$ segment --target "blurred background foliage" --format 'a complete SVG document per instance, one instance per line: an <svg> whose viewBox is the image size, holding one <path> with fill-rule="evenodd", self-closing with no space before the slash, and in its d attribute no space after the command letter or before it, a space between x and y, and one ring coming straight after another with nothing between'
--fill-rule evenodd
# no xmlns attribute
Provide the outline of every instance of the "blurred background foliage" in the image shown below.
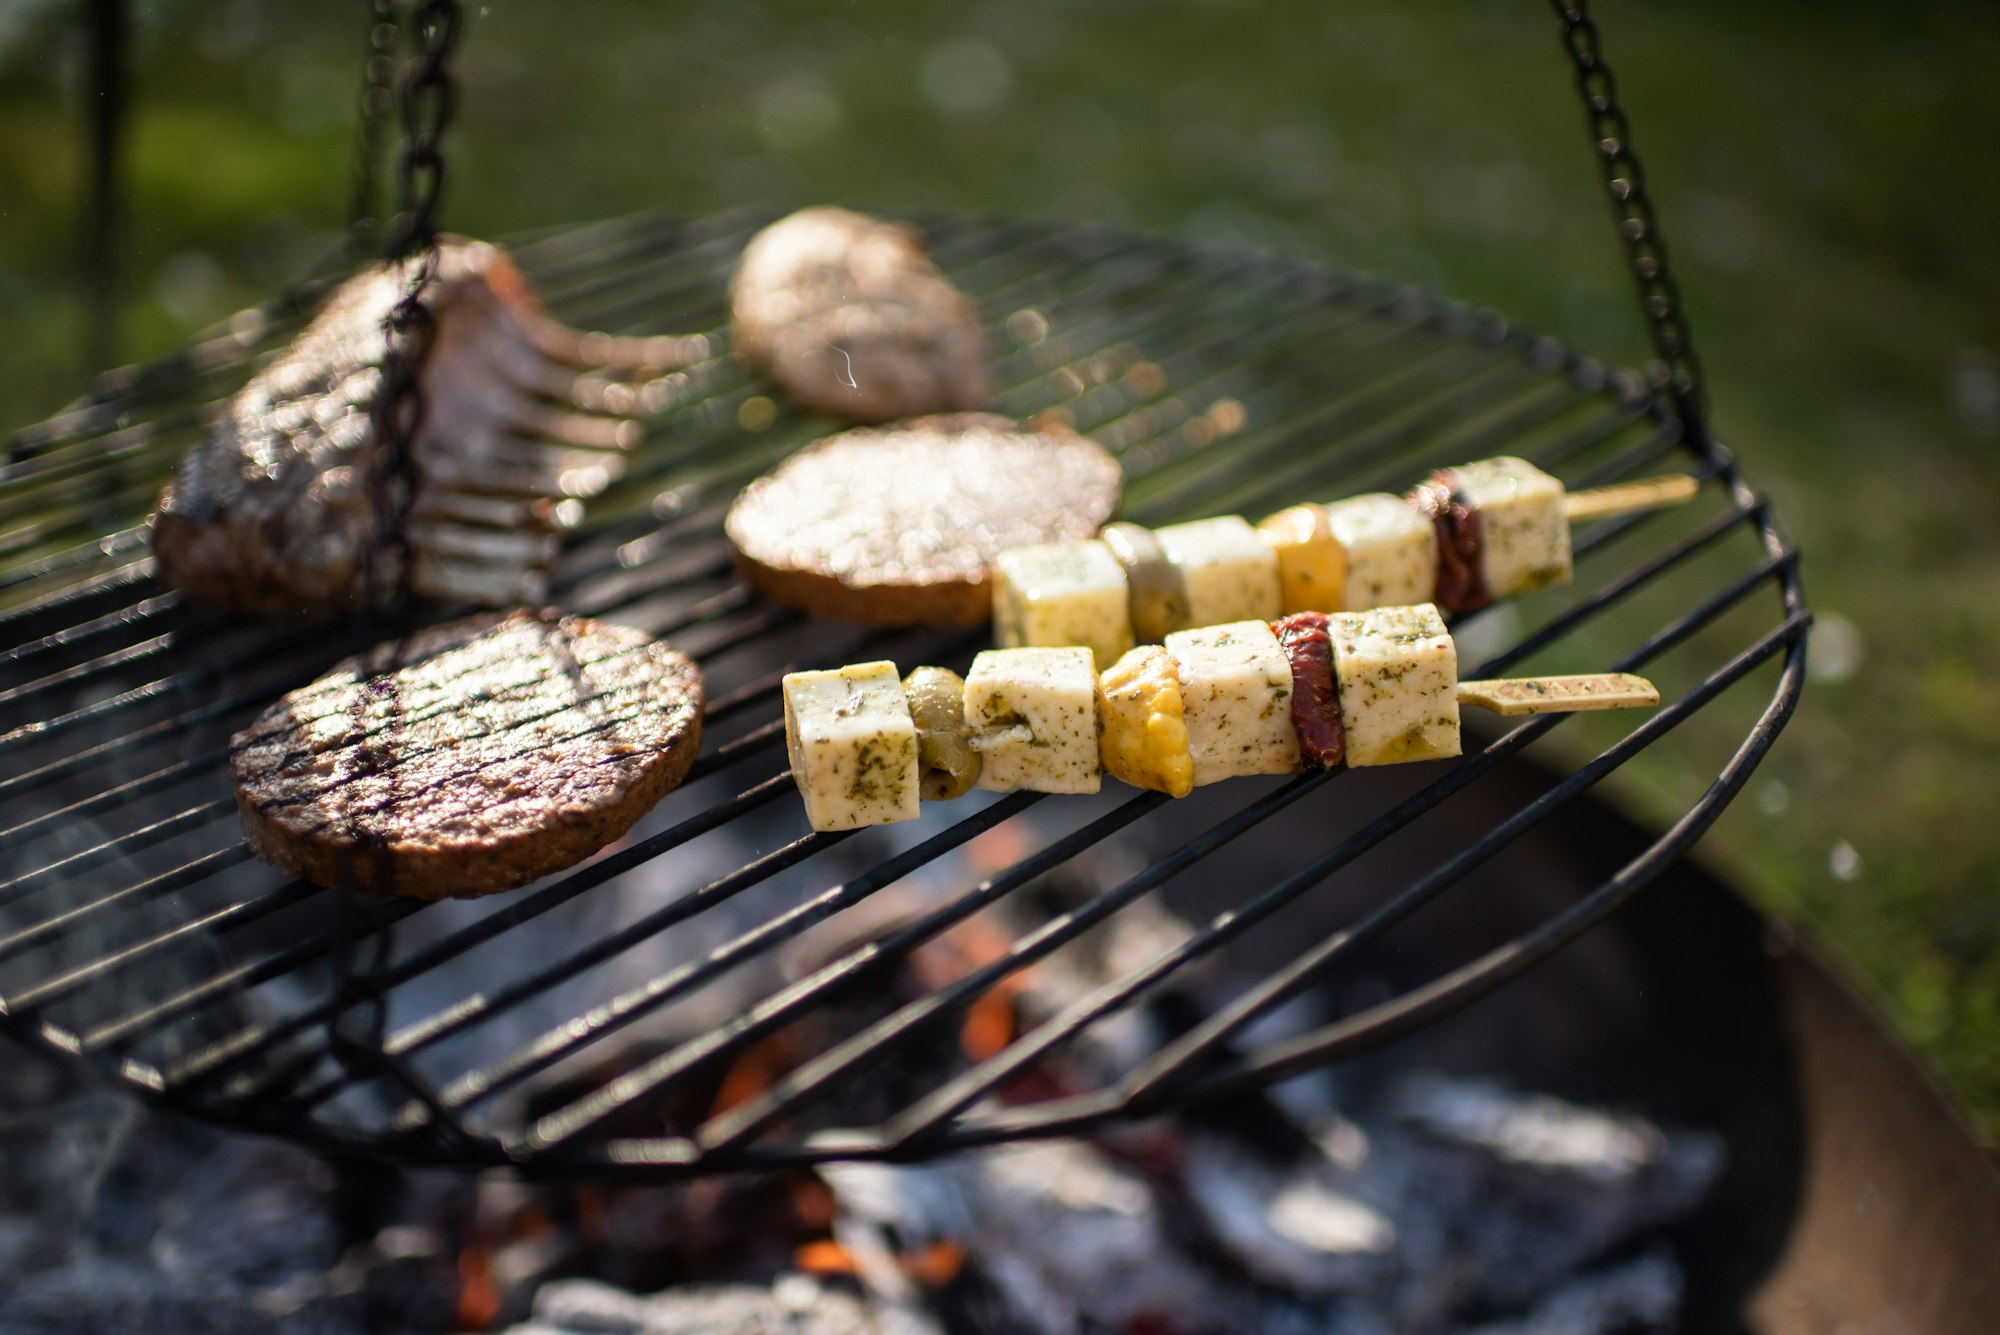
<svg viewBox="0 0 2000 1335"><path fill-rule="evenodd" d="M1819 614L1812 685L1795 726L1703 850L1843 954L1966 1097L1990 1134L2000 1130L2000 355L2000 179L1991 154L2000 113L2000 10L1984 4L1617 2L1597 6L1710 372L1719 425L1787 516ZM484 237L641 209L845 202L869 209L975 209L1087 219L1323 257L1491 306L1584 350L1631 362L1644 348L1551 18L1536 0L1465 0L1420 6L1196 0L581 1L537 4L468 4L445 221ZM277 290L335 247L348 194L364 4L157 0L134 4L134 108L128 152L121 355L142 358ZM21 424L55 409L85 384L79 200L84 160L81 6L54 0L0 0L0 423ZM1666 776L1641 774L1626 797L1640 806Z"/></svg>

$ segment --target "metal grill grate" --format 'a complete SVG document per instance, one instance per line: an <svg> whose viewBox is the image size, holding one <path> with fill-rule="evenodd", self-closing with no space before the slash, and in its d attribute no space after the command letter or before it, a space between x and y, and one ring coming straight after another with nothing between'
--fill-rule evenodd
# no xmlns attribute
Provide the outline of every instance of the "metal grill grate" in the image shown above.
<svg viewBox="0 0 2000 1335"><path fill-rule="evenodd" d="M1154 1112L1360 1053L1495 988L1606 916L1701 834L1744 782L1794 707L1808 619L1789 546L1721 447L1688 443L1642 384L1482 313L1423 293L1295 261L1063 225L957 216L924 220L938 262L995 322L1001 412L1062 412L1120 457L1129 476L1124 513L1148 524L1403 486L1439 463L1518 452L1581 487L1658 469L1671 455L1710 481L1688 512L1607 521L1577 535L1578 585L1467 616L1455 628L1471 675L1505 671L1553 649L1567 670L1647 669L1670 693L1653 716L1536 719L1489 738L1454 766L1227 783L1180 803L1111 786L1095 800L977 794L897 829L814 835L790 795L776 686L783 671L877 657L965 666L980 637L817 623L755 601L732 579L719 518L741 485L826 427L770 407L726 355L646 387L647 438L561 557L553 602L648 629L700 659L711 689L708 740L689 780L613 851L532 888L468 905L357 901L286 879L243 848L228 785L225 740L265 705L359 647L338 630L217 621L154 582L140 521L203 416L298 326L295 309L250 314L173 361L111 375L94 398L15 437L0 489L0 993L8 1029L71 1053L149 1097L204 1117L405 1161L656 1176L832 1157L906 1156ZM1557 808L1694 718L1683 751L1715 753L1681 815L1645 855L1526 934L1485 945L1454 972L1384 996L1339 991L1407 918L1451 891ZM516 251L557 314L586 328L719 331L727 270L760 218L646 216L539 236ZM1114 963L1090 986L968 1056L955 1028L1153 897L1198 884L1212 895L1192 934ZM1454 797L1556 727L1578 736L1567 778L1468 833L1448 821ZM1101 1037L1223 959L1222 1001L1125 1048ZM1419 876L1369 874L1370 853L1393 838L1431 850ZM1327 899L1338 880L1347 912L1338 931L1304 933L1290 913ZM1747 734L1707 706L1751 677L1738 695L1770 691ZM1341 999L1309 1024L1272 1025L1305 994ZM985 944L943 971L925 954L970 932ZM1065 1054L1094 1043L1091 1080Z"/></svg>

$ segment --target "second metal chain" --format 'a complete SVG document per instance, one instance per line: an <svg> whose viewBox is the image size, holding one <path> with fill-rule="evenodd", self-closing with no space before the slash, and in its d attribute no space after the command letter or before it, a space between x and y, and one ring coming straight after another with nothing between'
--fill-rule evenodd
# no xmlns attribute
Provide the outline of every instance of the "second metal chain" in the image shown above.
<svg viewBox="0 0 2000 1335"><path fill-rule="evenodd" d="M403 278L403 293L385 321L386 352L373 414L373 435L379 452L371 476L376 527L363 584L367 606L408 603L415 574L415 557L408 533L408 521L421 484L421 470L413 446L425 422L421 374L434 340L436 322L424 298L439 266L437 212L446 179L440 143L455 110L455 87L445 66L457 37L460 18L456 0L423 0L408 27L419 50L405 69L397 93L405 139L398 157L398 214L388 256Z"/></svg>
<svg viewBox="0 0 2000 1335"><path fill-rule="evenodd" d="M1601 172L1639 290L1651 342L1660 365L1656 377L1671 396L1688 435L1699 438L1706 429L1705 379L1684 314L1680 293L1669 268L1667 250L1647 191L1642 167L1632 150L1629 126L1617 100L1614 76L1602 57L1599 31L1582 4L1551 0L1561 23L1562 39L1575 67L1577 87L1584 100Z"/></svg>
<svg viewBox="0 0 2000 1335"><path fill-rule="evenodd" d="M355 159L348 214L347 248L350 260L357 261L376 257L382 245L378 175L383 142L394 105L395 54L398 32L396 0L365 0L367 28L354 150Z"/></svg>

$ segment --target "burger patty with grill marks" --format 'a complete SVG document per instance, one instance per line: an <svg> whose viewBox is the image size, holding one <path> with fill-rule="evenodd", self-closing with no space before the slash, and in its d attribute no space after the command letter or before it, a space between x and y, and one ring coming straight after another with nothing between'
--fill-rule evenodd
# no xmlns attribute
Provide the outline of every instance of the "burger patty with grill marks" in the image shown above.
<svg viewBox="0 0 2000 1335"><path fill-rule="evenodd" d="M744 580L766 597L817 615L839 616L880 626L926 625L968 627L987 621L992 609L992 564L1002 550L1093 536L1116 507L1122 479L1119 463L1101 447L1059 425L1030 427L993 414L959 412L843 432L810 445L743 490L724 520Z"/></svg>
<svg viewBox="0 0 2000 1335"><path fill-rule="evenodd" d="M231 741L231 767L246 838L257 855L314 884L429 899L473 896L511 889L573 864L618 838L684 777L699 747L703 701L702 676L693 661L635 629L550 612L476 617L416 633L340 663L317 681L283 698Z"/></svg>

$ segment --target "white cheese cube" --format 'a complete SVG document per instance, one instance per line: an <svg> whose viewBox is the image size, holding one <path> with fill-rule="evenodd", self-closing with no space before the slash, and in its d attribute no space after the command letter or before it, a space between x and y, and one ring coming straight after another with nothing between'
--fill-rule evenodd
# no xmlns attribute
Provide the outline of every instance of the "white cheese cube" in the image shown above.
<svg viewBox="0 0 2000 1335"><path fill-rule="evenodd" d="M1427 604L1338 613L1329 619L1337 688L1345 736L1345 761L1350 768L1449 757L1461 754L1455 647L1436 606Z"/></svg>
<svg viewBox="0 0 2000 1335"><path fill-rule="evenodd" d="M1499 457L1448 469L1453 489L1479 515L1481 575L1488 594L1500 598L1570 581L1572 574L1570 527L1564 508L1564 487L1559 480L1519 458Z"/></svg>
<svg viewBox="0 0 2000 1335"><path fill-rule="evenodd" d="M782 682L788 756L812 826L817 831L844 830L917 819L919 812L919 774L917 733L895 664L880 660L834 670L787 673Z"/></svg>
<svg viewBox="0 0 2000 1335"><path fill-rule="evenodd" d="M1096 714L1096 675L1090 649L1080 647L1059 648L1017 648L983 651L975 657L964 683L964 713L971 746L983 755L978 787L1005 793L1021 789L1047 793L1097 793L1101 784Z"/></svg>
<svg viewBox="0 0 2000 1335"><path fill-rule="evenodd" d="M1092 649L1097 667L1108 667L1133 646L1129 592L1124 569L1104 542L1088 541L1024 546L999 553L995 563L994 597L995 639L1002 647L1045 647L1084 646Z"/></svg>
<svg viewBox="0 0 2000 1335"><path fill-rule="evenodd" d="M1292 675L1289 662L1268 622L1256 619L1168 634L1164 645L1176 661L1185 723L1193 762L1193 781L1197 786L1236 776L1295 772L1302 764L1291 712Z"/></svg>
<svg viewBox="0 0 2000 1335"><path fill-rule="evenodd" d="M1402 498L1384 493L1369 493L1327 504L1328 529L1347 555L1347 570L1339 607L1313 610L1362 610L1376 607L1409 604L1432 598L1435 589L1438 555L1435 525Z"/></svg>
<svg viewBox="0 0 2000 1335"><path fill-rule="evenodd" d="M1190 625L1199 627L1246 619L1272 619L1282 614L1277 557L1265 537L1240 516L1225 516L1159 528L1155 534L1167 559L1180 573L1187 597Z"/></svg>

